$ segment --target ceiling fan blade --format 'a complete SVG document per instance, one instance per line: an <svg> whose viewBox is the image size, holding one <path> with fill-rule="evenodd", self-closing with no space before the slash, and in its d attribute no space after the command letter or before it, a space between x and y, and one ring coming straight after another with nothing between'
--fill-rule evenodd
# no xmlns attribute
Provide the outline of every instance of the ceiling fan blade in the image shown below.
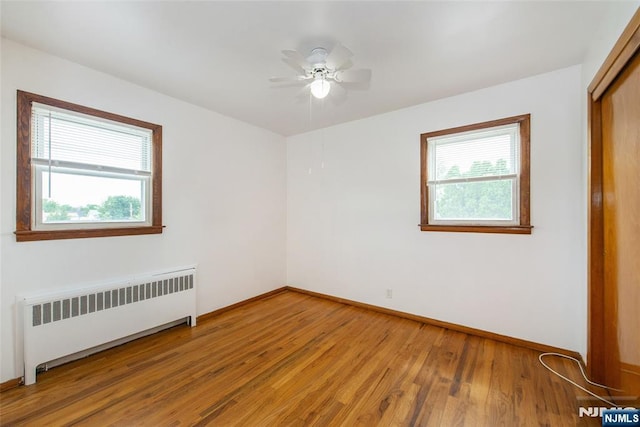
<svg viewBox="0 0 640 427"><path fill-rule="evenodd" d="M268 80L273 83L285 83L298 82L302 82L308 79L304 76L292 76L290 77L272 77Z"/></svg>
<svg viewBox="0 0 640 427"><path fill-rule="evenodd" d="M353 55L351 51L342 45L337 43L329 54L326 59L326 63L329 68L334 70L341 69L343 65L345 65Z"/></svg>
<svg viewBox="0 0 640 427"><path fill-rule="evenodd" d="M335 71L341 71L349 69L354 65L352 61L349 59L339 67L339 69Z"/></svg>
<svg viewBox="0 0 640 427"><path fill-rule="evenodd" d="M306 70L299 65L298 63L288 58L282 58L282 61L293 69L298 73L301 74L305 74Z"/></svg>
<svg viewBox="0 0 640 427"><path fill-rule="evenodd" d="M371 79L372 73L370 69L357 69L355 70L344 70L336 72L336 81L340 83L368 83Z"/></svg>
<svg viewBox="0 0 640 427"><path fill-rule="evenodd" d="M307 60L298 52L293 50L283 50L282 52L285 57L283 60L284 62L291 66L296 67L305 71L311 68L311 64L309 64Z"/></svg>

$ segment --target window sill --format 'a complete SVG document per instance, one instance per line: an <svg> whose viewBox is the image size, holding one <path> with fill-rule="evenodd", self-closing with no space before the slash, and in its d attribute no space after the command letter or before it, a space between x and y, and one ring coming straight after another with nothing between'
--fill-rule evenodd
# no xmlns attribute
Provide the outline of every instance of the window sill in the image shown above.
<svg viewBox="0 0 640 427"><path fill-rule="evenodd" d="M459 232L493 233L514 234L531 234L533 226L528 225L524 226L497 226L493 225L489 226L475 225L443 225L419 224L421 231Z"/></svg>
<svg viewBox="0 0 640 427"><path fill-rule="evenodd" d="M164 226L147 226L143 227L124 227L116 228L61 230L34 231L34 230L15 231L16 237L16 241L20 242L29 241L68 239L101 237L134 235L155 234L161 234L163 230Z"/></svg>

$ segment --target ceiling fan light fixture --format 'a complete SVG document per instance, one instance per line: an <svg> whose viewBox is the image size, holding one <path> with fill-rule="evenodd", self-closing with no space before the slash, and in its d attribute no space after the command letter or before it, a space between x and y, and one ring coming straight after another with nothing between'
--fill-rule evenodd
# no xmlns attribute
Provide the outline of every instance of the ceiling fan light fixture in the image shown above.
<svg viewBox="0 0 640 427"><path fill-rule="evenodd" d="M351 60L353 53L348 49L337 42L329 53L325 48L318 47L313 49L307 56L295 50L283 50L283 61L297 71L297 75L289 77L273 77L269 79L272 83L290 83L294 85L305 85L305 91L310 90L310 95L317 99L325 99L332 90L332 86L336 85L333 90L332 101L338 103L346 91L346 85L353 83L365 84L368 89L368 84L371 79L371 69L361 69L351 70L353 64Z"/></svg>
<svg viewBox="0 0 640 427"><path fill-rule="evenodd" d="M318 77L311 83L310 88L311 93L314 97L318 99L322 99L326 97L329 93L331 88L330 82L323 77Z"/></svg>

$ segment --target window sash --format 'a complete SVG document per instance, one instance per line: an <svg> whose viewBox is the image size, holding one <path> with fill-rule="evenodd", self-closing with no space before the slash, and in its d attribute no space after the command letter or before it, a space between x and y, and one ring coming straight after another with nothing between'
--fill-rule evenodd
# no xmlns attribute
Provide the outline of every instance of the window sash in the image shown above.
<svg viewBox="0 0 640 427"><path fill-rule="evenodd" d="M448 181L442 181L428 186L427 190L429 195L428 218L429 224L438 225L486 225L507 226L519 224L520 209L519 202L520 198L519 191L519 176L513 176L511 177L501 176L499 177L484 177L472 180L461 180L456 182ZM437 196L438 184L449 184L473 182L491 182L504 181L506 180L511 181L511 219L477 218L436 218L437 200Z"/></svg>
<svg viewBox="0 0 640 427"><path fill-rule="evenodd" d="M142 176L150 177L152 175L151 171L138 170L132 169L104 166L93 164L56 160L44 160L35 158L31 160L32 165L51 167L56 167L79 170L83 170L89 172L94 171L99 174L106 173L104 174L112 173L125 175Z"/></svg>
<svg viewBox="0 0 640 427"><path fill-rule="evenodd" d="M518 178L518 174L506 174L504 175L488 175L479 177L459 178L444 179L440 180L428 181L428 185L447 184L470 182L492 181Z"/></svg>
<svg viewBox="0 0 640 427"><path fill-rule="evenodd" d="M91 229L121 227L132 227L151 226L153 217L151 196L152 192L152 180L150 174L129 174L110 171L99 171L93 168L51 166L47 164L40 164L33 162L32 176L34 195L34 202L32 207L33 229L39 231L77 229ZM144 220L116 220L80 221L76 220L70 221L43 222L43 202L46 189L42 185L44 172L48 172L50 177L52 173L122 179L140 181L143 185L141 208Z"/></svg>
<svg viewBox="0 0 640 427"><path fill-rule="evenodd" d="M520 156L519 149L520 145L519 124L516 123L494 127L427 138L427 144L429 161L428 176L427 178L429 183L436 183L449 181L451 182L463 180L472 181L487 177L509 177L518 176L520 172ZM500 136L508 136L510 150L506 160L509 160L509 172L505 174L489 174L476 177L442 177L438 178L437 175L441 161L438 155L438 148L455 144L463 145L468 144L469 148L473 149L473 142L483 140L502 137ZM481 157L476 159L467 159L467 161L482 161Z"/></svg>

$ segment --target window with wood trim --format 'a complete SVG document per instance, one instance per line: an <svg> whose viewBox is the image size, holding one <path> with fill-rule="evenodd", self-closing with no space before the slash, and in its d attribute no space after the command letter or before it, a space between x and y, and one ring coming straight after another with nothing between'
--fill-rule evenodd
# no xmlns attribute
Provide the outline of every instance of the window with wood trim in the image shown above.
<svg viewBox="0 0 640 427"><path fill-rule="evenodd" d="M16 238L20 241L97 237L162 233L162 126L27 92L17 91L17 205Z"/></svg>
<svg viewBox="0 0 640 427"><path fill-rule="evenodd" d="M530 114L421 134L421 231L453 231L530 234L532 227L530 222Z"/></svg>

